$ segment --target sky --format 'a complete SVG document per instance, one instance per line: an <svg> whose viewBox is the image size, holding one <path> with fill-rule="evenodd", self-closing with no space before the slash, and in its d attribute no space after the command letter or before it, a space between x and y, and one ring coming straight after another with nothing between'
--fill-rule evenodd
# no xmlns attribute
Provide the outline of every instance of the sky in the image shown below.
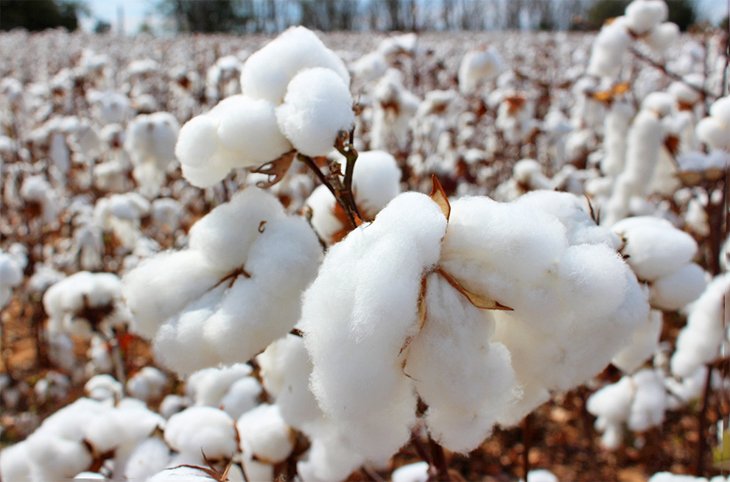
<svg viewBox="0 0 730 482"><path fill-rule="evenodd" d="M117 31L119 23L118 18L118 12L121 7L123 13L124 33L129 34L135 34L146 18L149 25L156 29L163 24L164 19L155 11L155 1L151 0L86 0L94 18L105 20L111 24L114 31ZM696 0L698 13L700 18L714 23L718 22L727 15L729 0ZM84 19L81 26L86 30L92 30L95 23L95 19ZM201 1L214 1L212 0L197 0Z"/></svg>

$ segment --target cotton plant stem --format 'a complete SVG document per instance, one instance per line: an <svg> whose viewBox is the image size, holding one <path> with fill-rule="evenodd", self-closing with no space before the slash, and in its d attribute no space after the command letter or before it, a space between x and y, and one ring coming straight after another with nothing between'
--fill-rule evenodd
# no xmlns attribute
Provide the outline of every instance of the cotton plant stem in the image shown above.
<svg viewBox="0 0 730 482"><path fill-rule="evenodd" d="M708 365L707 370L701 408L698 414L698 427L699 441L698 441L695 464L695 475L699 477L703 476L705 471L705 463L707 448L708 448L706 435L707 425L707 414L709 407L709 401L711 393L711 383L713 372L713 365Z"/></svg>
<svg viewBox="0 0 730 482"><path fill-rule="evenodd" d="M524 419L522 423L522 431L523 445L522 460L523 472L524 480L527 481L530 468L529 452L531 447L532 427L532 418L529 413Z"/></svg>
<svg viewBox="0 0 730 482"><path fill-rule="evenodd" d="M443 448L429 436L429 445L431 456L430 465L434 472L429 479L430 480L441 482L451 482L451 478L449 472Z"/></svg>
<svg viewBox="0 0 730 482"><path fill-rule="evenodd" d="M665 75L671 79L676 81L681 82L693 90L694 90L700 94L706 99L718 97L702 87L686 81L682 76L667 69L665 65L658 62L631 46L630 52L637 58L655 68L659 70Z"/></svg>

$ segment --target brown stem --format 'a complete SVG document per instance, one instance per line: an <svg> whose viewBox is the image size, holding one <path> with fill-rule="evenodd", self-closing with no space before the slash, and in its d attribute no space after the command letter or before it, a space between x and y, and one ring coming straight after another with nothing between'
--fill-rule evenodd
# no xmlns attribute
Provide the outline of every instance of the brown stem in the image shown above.
<svg viewBox="0 0 730 482"><path fill-rule="evenodd" d="M451 482L451 479L446 461L445 455L442 447L429 436L429 445L431 454L430 467L433 472L429 478L431 480L441 482Z"/></svg>
<svg viewBox="0 0 730 482"><path fill-rule="evenodd" d="M709 365L708 364L702 403L700 411L698 415L698 431L699 439L697 447L696 457L695 474L699 477L703 476L705 469L705 463L707 448L707 438L705 432L707 428L707 414L709 406L709 401L711 393L711 383L714 365Z"/></svg>
<svg viewBox="0 0 730 482"><path fill-rule="evenodd" d="M522 431L523 445L522 460L524 480L528 482L528 476L530 469L529 453L531 445L532 427L532 418L530 413L524 419L522 423Z"/></svg>
<svg viewBox="0 0 730 482"><path fill-rule="evenodd" d="M633 47L632 46L629 50L635 57L655 68L659 70L671 79L683 83L693 90L694 90L702 95L704 99L712 98L716 98L716 96L702 87L686 81L681 75L667 69L665 65L658 62Z"/></svg>
<svg viewBox="0 0 730 482"><path fill-rule="evenodd" d="M110 334L100 330L101 335L105 340L110 348L112 364L113 364L116 378L120 383L122 388L122 394L124 395L126 388L126 375L125 366L118 340L114 331Z"/></svg>

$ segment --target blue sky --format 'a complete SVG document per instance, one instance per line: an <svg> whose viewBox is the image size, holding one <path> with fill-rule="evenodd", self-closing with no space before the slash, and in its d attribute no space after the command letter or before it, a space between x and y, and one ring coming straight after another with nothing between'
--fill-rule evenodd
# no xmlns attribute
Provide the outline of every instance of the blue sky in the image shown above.
<svg viewBox="0 0 730 482"><path fill-rule="evenodd" d="M85 0L91 10L94 17L105 20L116 30L118 25L118 10L122 8L124 23L124 31L128 34L135 34L146 17L149 24L155 27L160 25L163 19L155 12L155 0ZM716 23L727 14L729 0L696 0L700 17L710 21ZM94 21L90 19L82 22L82 26L89 31L93 27ZM197 0L201 1L214 1L212 0Z"/></svg>

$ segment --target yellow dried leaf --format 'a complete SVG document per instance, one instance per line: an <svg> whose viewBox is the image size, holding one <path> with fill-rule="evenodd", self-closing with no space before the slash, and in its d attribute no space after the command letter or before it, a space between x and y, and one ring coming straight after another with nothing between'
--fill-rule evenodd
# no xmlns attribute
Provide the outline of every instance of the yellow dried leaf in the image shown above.
<svg viewBox="0 0 730 482"><path fill-rule="evenodd" d="M468 290L464 287L450 274L440 267L435 270L441 276L455 289L465 296L470 303L477 308L482 309L491 310L512 311L513 309L502 304L486 296Z"/></svg>
<svg viewBox="0 0 730 482"><path fill-rule="evenodd" d="M433 185L430 197L440 208L447 220L448 221L450 217L451 207L447 197L446 193L438 179L436 175L432 175L432 181Z"/></svg>

